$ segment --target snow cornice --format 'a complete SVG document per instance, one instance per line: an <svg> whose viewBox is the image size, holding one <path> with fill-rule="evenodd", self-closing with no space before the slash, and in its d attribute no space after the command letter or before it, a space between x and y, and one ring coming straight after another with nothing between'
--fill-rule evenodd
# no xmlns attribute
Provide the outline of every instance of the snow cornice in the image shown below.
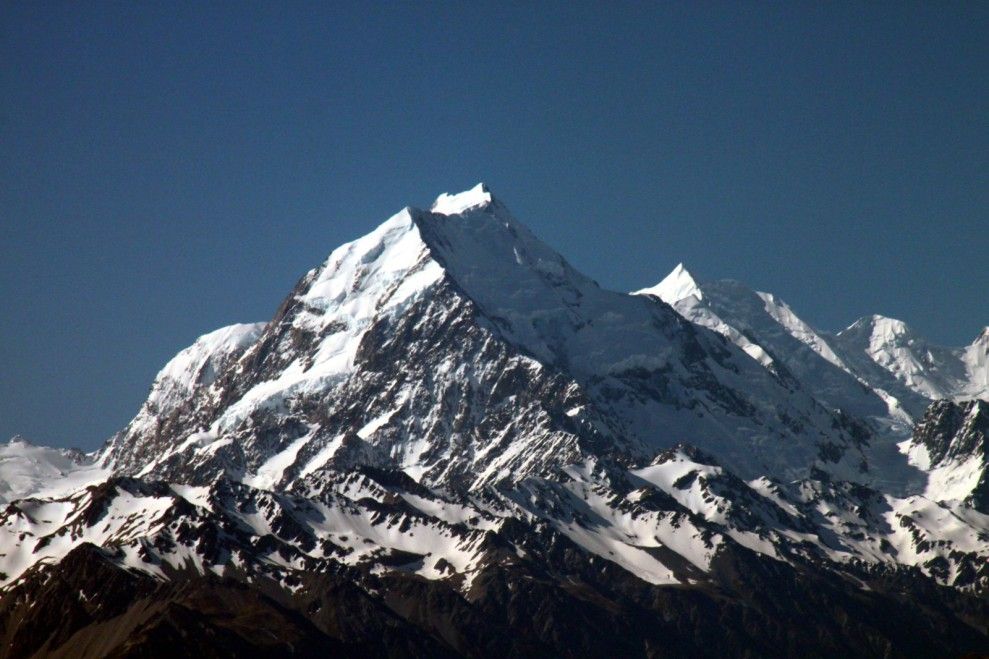
<svg viewBox="0 0 989 659"><path fill-rule="evenodd" d="M444 193L438 196L430 208L430 212L446 215L455 215L460 214L495 203L495 199L487 185L481 182L469 190L454 194Z"/></svg>

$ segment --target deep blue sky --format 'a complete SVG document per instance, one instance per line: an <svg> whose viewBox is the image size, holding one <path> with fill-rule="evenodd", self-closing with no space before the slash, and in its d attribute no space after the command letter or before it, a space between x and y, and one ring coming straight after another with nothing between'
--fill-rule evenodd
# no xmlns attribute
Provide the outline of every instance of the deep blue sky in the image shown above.
<svg viewBox="0 0 989 659"><path fill-rule="evenodd" d="M263 3L248 9L238 3L4 3L0 18L0 439L19 432L38 442L94 448L136 412L157 369L198 335L228 323L268 319L296 280L340 243L363 234L405 205L428 205L438 192L463 190L482 179L540 236L604 286L625 290L653 284L682 259L702 279L730 277L778 294L819 328L839 328L873 311L902 318L940 344L968 344L989 317L989 3L824 3L520 4Z"/></svg>

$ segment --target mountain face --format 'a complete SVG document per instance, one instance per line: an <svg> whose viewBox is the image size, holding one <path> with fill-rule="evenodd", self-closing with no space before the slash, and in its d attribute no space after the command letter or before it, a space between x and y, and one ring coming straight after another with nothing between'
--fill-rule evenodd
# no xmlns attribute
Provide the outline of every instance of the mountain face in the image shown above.
<svg viewBox="0 0 989 659"><path fill-rule="evenodd" d="M910 448L911 458L930 474L924 496L937 500L962 500L984 514L989 514L989 477L986 470L989 458L989 403L983 400L974 400L961 404L954 404L948 401L939 401L931 405L924 417L918 425Z"/></svg>
<svg viewBox="0 0 989 659"><path fill-rule="evenodd" d="M94 456L69 454L13 442L0 450L0 469L11 476L0 527L0 655L165 655L169 646L218 657L246 653L441 656L892 655L989 651L989 505L986 475L988 403L985 373L987 340L961 350L935 348L876 319L836 334L815 331L778 299L731 282L698 285L681 265L657 286L631 295L601 289L533 235L483 185L458 195L442 195L429 211L407 207L364 237L340 247L301 279L268 323L230 326L205 335L164 366L136 417Z"/></svg>
<svg viewBox="0 0 989 659"><path fill-rule="evenodd" d="M349 468L357 463L400 469L427 485L461 490L520 478L601 454L624 462L647 460L659 450L686 441L729 461L744 475L800 476L817 464L857 470L861 462L855 429L798 387L787 386L719 336L693 325L658 301L600 289L524 228L482 187L440 199L430 212L406 208L366 237L335 250L324 264L306 274L253 344L244 347L256 334L221 329L225 342L210 335L164 369L142 414L109 445L105 461L115 472L199 483L223 474L262 486L282 486L324 468ZM192 381L201 353L216 344L218 361L232 359L231 367L206 381Z"/></svg>
<svg viewBox="0 0 989 659"><path fill-rule="evenodd" d="M876 315L860 319L837 334L818 330L799 318L789 306L771 294L754 291L735 281L727 280L698 284L682 263L657 285L635 293L664 300L687 318L722 334L772 371L795 377L821 400L857 416L865 417L904 429L921 418L933 400L956 400L989 399L989 326L965 348L949 348L930 344L901 321Z"/></svg>
<svg viewBox="0 0 989 659"><path fill-rule="evenodd" d="M890 374L904 387L928 399L947 399L960 400L985 397L989 391L989 326L971 344L963 348L947 348L930 344L901 321L874 315L857 321L836 335L837 341L849 355L857 355L861 361L863 355Z"/></svg>
<svg viewBox="0 0 989 659"><path fill-rule="evenodd" d="M36 446L18 435L5 444L0 444L0 504L28 496L56 495L82 488L91 483L100 481L109 476L109 472L97 465L94 456L88 456L74 449L61 449Z"/></svg>

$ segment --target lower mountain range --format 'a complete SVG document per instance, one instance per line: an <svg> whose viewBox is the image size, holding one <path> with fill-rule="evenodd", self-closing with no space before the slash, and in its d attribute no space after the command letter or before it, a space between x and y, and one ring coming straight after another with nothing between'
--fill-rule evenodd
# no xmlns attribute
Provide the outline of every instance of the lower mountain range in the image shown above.
<svg viewBox="0 0 989 659"><path fill-rule="evenodd" d="M304 275L267 323L232 325L204 335L163 367L135 418L95 453L38 447L16 437L0 449L0 656L453 656L957 656L989 653L989 326L966 348L933 346L900 321L872 315L835 334L814 329L778 298L733 281L697 282L681 264L656 286L631 293L604 290L530 233L483 184L461 194L440 196L430 210L406 208Z"/></svg>

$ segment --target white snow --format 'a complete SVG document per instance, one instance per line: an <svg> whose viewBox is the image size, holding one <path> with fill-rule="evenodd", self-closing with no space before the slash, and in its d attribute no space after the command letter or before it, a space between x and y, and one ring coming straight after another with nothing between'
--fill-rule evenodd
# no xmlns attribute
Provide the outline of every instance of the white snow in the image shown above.
<svg viewBox="0 0 989 659"><path fill-rule="evenodd" d="M209 499L209 488L204 486L193 486L181 484L171 484L170 487L173 492L192 504L208 510L212 509Z"/></svg>
<svg viewBox="0 0 989 659"><path fill-rule="evenodd" d="M959 401L977 398L989 401L989 331L984 331L971 345L961 348L942 347L927 342L902 321L879 315L873 315L858 320L836 336L850 355L868 359L866 366L878 367L891 380L908 391L928 399L947 399Z"/></svg>
<svg viewBox="0 0 989 659"><path fill-rule="evenodd" d="M324 466L333 456L343 443L344 435L338 435L315 454L303 468L299 474L300 479L305 477Z"/></svg>
<svg viewBox="0 0 989 659"><path fill-rule="evenodd" d="M702 291L693 277L683 264L679 263L666 277L653 287L646 288L633 292L634 295L651 295L659 298L668 304L673 305L689 297L693 297L700 301L704 297Z"/></svg>
<svg viewBox="0 0 989 659"><path fill-rule="evenodd" d="M4 444L0 444L0 502L35 496L57 496L105 479L109 475L109 471L96 464L94 457L72 452L67 450L36 446L21 438L17 437Z"/></svg>
<svg viewBox="0 0 989 659"><path fill-rule="evenodd" d="M492 203L493 198L485 183L479 183L475 187L463 192L455 194L442 193L435 201L430 210L435 213L447 215L454 215Z"/></svg>
<svg viewBox="0 0 989 659"><path fill-rule="evenodd" d="M304 445L308 443L311 438L311 432L295 440L283 450L270 458L258 468L256 472L243 478L243 482L256 488L269 490L273 489L282 481L285 470L295 463L297 455Z"/></svg>
<svg viewBox="0 0 989 659"><path fill-rule="evenodd" d="M388 423L388 422L397 410L393 409L380 415L369 421L357 431L357 435L362 439L366 439L375 433L380 428Z"/></svg>
<svg viewBox="0 0 989 659"><path fill-rule="evenodd" d="M300 299L313 313L299 315L295 322L298 328L324 334L311 364L300 361L293 362L273 380L260 383L224 412L213 428L220 433L228 432L243 423L254 409L261 407L281 408L289 398L311 391L324 390L347 376L353 369L357 348L364 333L377 318L396 315L442 278L443 268L431 258L410 213L408 208L397 214L366 236L336 249L319 269L311 274L313 282Z"/></svg>

